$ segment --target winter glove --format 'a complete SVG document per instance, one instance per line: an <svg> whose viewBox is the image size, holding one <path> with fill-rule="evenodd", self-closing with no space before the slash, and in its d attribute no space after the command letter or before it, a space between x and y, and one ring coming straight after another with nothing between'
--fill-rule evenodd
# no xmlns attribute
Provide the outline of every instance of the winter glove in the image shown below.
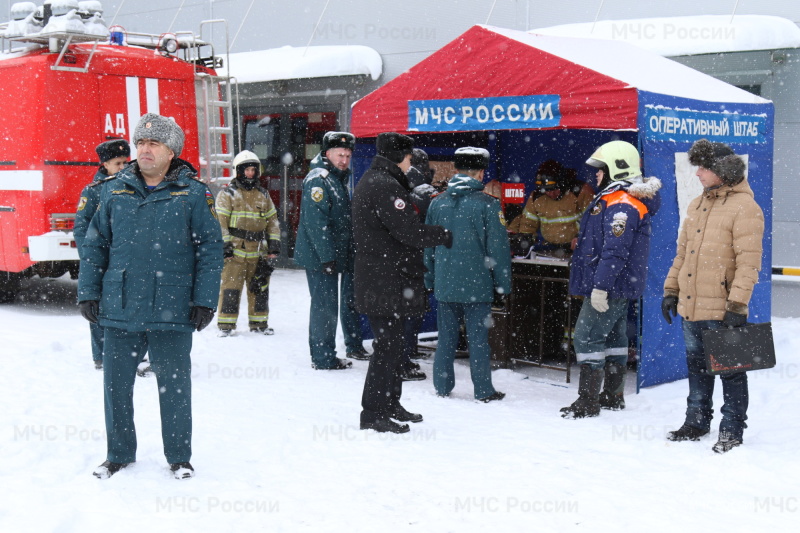
<svg viewBox="0 0 800 533"><path fill-rule="evenodd" d="M79 302L79 306L81 314L87 321L94 324L98 323L99 302L95 300L88 301L83 301Z"/></svg>
<svg viewBox="0 0 800 533"><path fill-rule="evenodd" d="M327 274L328 275L335 275L336 273L336 263L335 261L331 261L323 264L322 267L323 273Z"/></svg>
<svg viewBox="0 0 800 533"><path fill-rule="evenodd" d="M736 313L731 311L726 311L723 320L724 325L730 328L736 327L740 327L746 325L747 321L747 315L743 314Z"/></svg>
<svg viewBox="0 0 800 533"><path fill-rule="evenodd" d="M214 315L214 310L203 306L195 306L191 308L190 319L195 326L196 330L200 331L210 324Z"/></svg>
<svg viewBox="0 0 800 533"><path fill-rule="evenodd" d="M453 233L445 228L445 235L446 241L442 244L448 249L452 248L453 243Z"/></svg>
<svg viewBox="0 0 800 533"><path fill-rule="evenodd" d="M233 257L234 253L234 246L232 242L225 242L223 248L223 258L225 259Z"/></svg>
<svg viewBox="0 0 800 533"><path fill-rule="evenodd" d="M495 292L493 301L492 308L503 309L505 308L507 299L507 295Z"/></svg>
<svg viewBox="0 0 800 533"><path fill-rule="evenodd" d="M591 304L594 309L602 313L606 312L609 308L607 291L602 290L598 289L593 289L591 296Z"/></svg>
<svg viewBox="0 0 800 533"><path fill-rule="evenodd" d="M271 239L268 242L268 251L269 255L279 255L280 253L280 241Z"/></svg>
<svg viewBox="0 0 800 533"><path fill-rule="evenodd" d="M265 258L259 258L255 270L254 274L248 285L248 290L252 293L257 294L265 292L269 286L270 277L274 269L269 263L269 260Z"/></svg>
<svg viewBox="0 0 800 533"><path fill-rule="evenodd" d="M661 308L662 314L666 322L671 325L672 323L672 318L677 316L677 311L678 297L674 296L666 296L662 299Z"/></svg>

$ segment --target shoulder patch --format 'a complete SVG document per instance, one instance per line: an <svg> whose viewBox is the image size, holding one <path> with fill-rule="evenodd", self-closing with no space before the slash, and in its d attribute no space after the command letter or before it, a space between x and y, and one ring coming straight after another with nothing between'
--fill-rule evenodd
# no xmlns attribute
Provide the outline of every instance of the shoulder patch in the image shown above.
<svg viewBox="0 0 800 533"><path fill-rule="evenodd" d="M498 214L499 214L499 219L502 226L506 227L507 225L507 223L505 219L504 214L501 209Z"/></svg>
<svg viewBox="0 0 800 533"><path fill-rule="evenodd" d="M215 209L215 201L213 195L210 190L206 187L205 195L206 201L212 215L216 218L217 216ZM188 193L188 191L185 192Z"/></svg>
<svg viewBox="0 0 800 533"><path fill-rule="evenodd" d="M85 196L81 196L77 207L77 211L81 211L84 209L87 202L87 198Z"/></svg>
<svg viewBox="0 0 800 533"><path fill-rule="evenodd" d="M613 236L619 237L623 234L626 228L627 218L628 220L627 214L621 212L619 213L615 213L613 217L612 225L611 226Z"/></svg>
<svg viewBox="0 0 800 533"><path fill-rule="evenodd" d="M319 202L324 198L324 191L322 187L312 187L311 192L311 197L313 201L318 203Z"/></svg>
<svg viewBox="0 0 800 533"><path fill-rule="evenodd" d="M404 209L406 205L405 201L400 198L396 198L394 202L394 207L399 210L400 210Z"/></svg>
<svg viewBox="0 0 800 533"><path fill-rule="evenodd" d="M601 213L602 211L602 205L598 202L591 211L590 214L592 215L596 215Z"/></svg>

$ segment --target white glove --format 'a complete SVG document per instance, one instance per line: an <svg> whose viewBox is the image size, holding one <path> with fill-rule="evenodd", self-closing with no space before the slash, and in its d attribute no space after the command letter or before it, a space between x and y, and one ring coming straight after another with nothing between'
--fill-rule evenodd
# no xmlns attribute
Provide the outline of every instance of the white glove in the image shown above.
<svg viewBox="0 0 800 533"><path fill-rule="evenodd" d="M598 289L593 289L591 296L591 304L595 310L602 313L607 311L609 308L607 291L602 290Z"/></svg>

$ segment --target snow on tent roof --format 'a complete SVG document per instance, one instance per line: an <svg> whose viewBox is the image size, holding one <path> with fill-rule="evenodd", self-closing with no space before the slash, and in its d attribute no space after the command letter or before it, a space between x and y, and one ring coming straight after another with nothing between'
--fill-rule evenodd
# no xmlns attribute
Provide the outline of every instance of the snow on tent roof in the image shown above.
<svg viewBox="0 0 800 533"><path fill-rule="evenodd" d="M379 53L370 47L354 45L347 46L324 46L294 47L288 46L272 49L230 54L230 64L227 69L223 67L222 71L230 70L230 75L237 78L238 82L243 83L308 78L356 75L368 75L376 81L382 73L382 60Z"/></svg>
<svg viewBox="0 0 800 533"><path fill-rule="evenodd" d="M358 137L372 137L383 131L419 132L417 118L426 122L426 106L433 102L446 107L464 99L499 98L522 96L557 97L560 117L555 128L634 130L638 128L639 96L643 92L723 104L763 104L769 101L737 88L676 62L623 42L537 35L520 31L476 25L405 72L356 102L352 108L351 131ZM429 111L440 126L435 131L460 131L452 116L440 117L438 108Z"/></svg>
<svg viewBox="0 0 800 533"><path fill-rule="evenodd" d="M698 16L672 17L598 21L594 23L577 23L534 29L529 32L542 35L589 38L624 41L663 56L691 55L712 53L793 48L800 48L800 28L792 21L781 17L760 15L704 15Z"/></svg>
<svg viewBox="0 0 800 533"><path fill-rule="evenodd" d="M626 42L609 40L551 36L504 29L487 27L488 29L590 69L625 83L640 90L669 95L712 102L749 103L765 103L769 101L664 57Z"/></svg>

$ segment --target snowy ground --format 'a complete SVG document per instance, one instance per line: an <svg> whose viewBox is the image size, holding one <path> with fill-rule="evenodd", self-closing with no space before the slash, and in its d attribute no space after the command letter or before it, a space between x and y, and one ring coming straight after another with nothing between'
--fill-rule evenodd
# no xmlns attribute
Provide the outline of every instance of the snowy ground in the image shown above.
<svg viewBox="0 0 800 533"><path fill-rule="evenodd" d="M0 532L312 531L335 532L386 531L453 532L580 531L795 531L800 519L800 469L797 458L800 435L800 319L774 319L778 367L751 374L750 419L744 446L722 456L710 451L718 431L696 443L669 443L663 436L682 422L687 386L685 381L648 389L627 398L627 410L581 421L562 420L557 409L575 400L576 384L565 386L562 375L502 370L492 373L495 386L509 395L503 402L484 404L473 401L468 366L459 364L454 398L436 398L430 380L406 384L403 405L426 416L409 434L388 436L357 430L361 394L367 362L355 362L352 371L312 371L307 346L308 293L302 271L276 271L271 291L273 338L246 333L233 338L217 338L214 326L194 336L194 480L172 480L162 454L155 378L137 379L135 401L139 443L138 463L108 480L96 480L90 473L105 457L101 373L92 369L88 326L74 306L76 283L67 279L30 281L14 304L0 305L0 334L5 362L0 377ZM714 404L721 405L720 386Z"/></svg>

